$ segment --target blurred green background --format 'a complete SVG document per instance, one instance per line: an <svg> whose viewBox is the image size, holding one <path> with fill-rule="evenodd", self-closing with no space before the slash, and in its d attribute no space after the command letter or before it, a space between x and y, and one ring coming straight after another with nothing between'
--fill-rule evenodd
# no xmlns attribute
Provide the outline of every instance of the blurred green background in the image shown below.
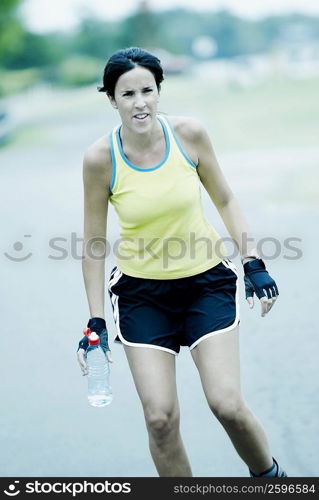
<svg viewBox="0 0 319 500"><path fill-rule="evenodd" d="M72 121L77 113L89 119L101 111L105 117L113 115L106 105L102 110L103 98L94 92L94 87L101 84L103 68L108 57L117 49L134 45L146 47L161 58L168 84L164 88L163 99L169 113L192 113L204 120L214 140L214 144L218 151L231 151L268 148L316 147L318 134L319 32L319 18L308 14L288 12L284 15L270 15L255 19L241 18L227 10L200 12L180 7L167 10L153 10L151 2L136 2L136 10L113 21L100 19L90 11L81 15L81 19L73 29L42 32L31 32L23 15L23 7L28 2L19 0L4 0L0 9L0 144L10 147L20 147L53 138L52 120ZM306 198L315 203L317 198L310 186L315 184L310 181ZM301 194L291 181L291 195L305 197L306 191ZM318 181L315 168L310 174L313 181Z"/></svg>
<svg viewBox="0 0 319 500"><path fill-rule="evenodd" d="M0 8L0 104L1 290L4 332L16 342L4 342L2 359L3 379L1 396L4 410L0 418L0 469L5 476L157 476L149 454L143 416L122 348L113 346L112 383L115 397L112 405L103 412L87 407L85 382L75 362L75 348L89 316L80 261L71 248L72 232L81 238L83 210L82 161L85 148L116 125L120 119L103 94L97 92L107 58L117 49L140 44L160 57L165 73L159 109L165 113L197 116L206 125L225 176L243 208L256 238L274 238L281 244L281 254L267 264L280 289L280 298L268 317L260 319L258 303L252 312L246 305L241 285L241 338L242 384L248 403L265 426L273 454L292 476L318 476L318 447L314 438L318 433L318 381L317 286L314 278L318 244L319 110L319 16L300 13L272 14L256 19L242 18L228 10L200 12L184 8L156 11L150 2L132 2L136 9L116 20L103 20L97 15L83 15L75 27L46 33L32 32L25 20L20 0L2 0ZM184 441L196 476L247 476L247 468L238 457L223 430L210 414L188 351L183 349L178 359L178 380ZM228 234L207 196L203 193L205 213L223 237ZM284 244L286 238L297 238L302 257L294 261ZM49 244L53 237L62 238L66 254L59 260ZM108 233L111 243L119 236L115 213L110 210ZM111 339L116 334L107 297L106 314ZM111 254L107 262L107 273L111 270L115 260ZM48 2L48 17L55 4ZM265 251L272 255L271 241Z"/></svg>

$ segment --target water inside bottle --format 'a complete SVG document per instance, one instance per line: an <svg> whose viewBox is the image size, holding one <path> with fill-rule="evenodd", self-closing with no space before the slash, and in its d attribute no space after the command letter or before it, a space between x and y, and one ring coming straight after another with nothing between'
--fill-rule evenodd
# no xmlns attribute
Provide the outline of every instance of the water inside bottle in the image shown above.
<svg viewBox="0 0 319 500"><path fill-rule="evenodd" d="M98 407L102 407L106 406L111 403L113 398L112 395L108 394L102 395L104 394L100 394L96 395L88 396L88 401L91 406Z"/></svg>
<svg viewBox="0 0 319 500"><path fill-rule="evenodd" d="M99 348L95 348L90 350L87 354L89 358L87 358L89 371L88 378L88 401L91 406L98 407L102 407L106 406L112 402L113 397L109 379L110 372L108 363L106 363L105 353Z"/></svg>

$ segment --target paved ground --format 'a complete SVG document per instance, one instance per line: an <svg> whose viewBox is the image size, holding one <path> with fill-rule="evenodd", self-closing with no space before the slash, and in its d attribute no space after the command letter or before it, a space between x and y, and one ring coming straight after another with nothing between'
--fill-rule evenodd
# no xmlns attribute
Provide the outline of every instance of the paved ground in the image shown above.
<svg viewBox="0 0 319 500"><path fill-rule="evenodd" d="M75 254L71 255L71 233L82 236L82 195L81 162L83 150L94 139L115 123L115 116L101 106L94 116L88 114L89 100L84 101L82 110L70 101L56 98L50 117L40 114L44 103L34 106L34 95L28 106L17 100L15 113L21 121L30 121L30 130L22 134L19 142L0 151L1 171L1 278L3 312L2 319L2 370L0 436L1 442L0 468L2 476L157 476L149 455L141 409L122 348L119 344L113 347L112 383L115 397L111 406L104 409L89 408L86 401L86 380L82 378L75 360L75 349L88 315L80 263ZM319 157L318 149L301 150L297 148L289 150L252 151L219 155L219 160L234 191L241 202L256 238L268 236L278 239L282 249L280 257L268 263L271 273L278 281L281 297L270 315L262 320L258 310L250 311L245 303L241 287L241 338L242 384L246 399L265 427L273 453L292 476L318 476L318 337L315 313L318 306L315 283L318 236L318 207L309 196L303 179L312 179ZM182 432L195 476L247 476L247 468L238 457L223 430L207 409L197 373L185 348L177 359L178 384L182 414ZM303 257L298 260L286 259L293 253L285 248L285 239L290 237L303 239L295 245L302 249ZM227 234L205 196L205 211L222 235ZM52 248L52 238L58 238L67 255L63 260L56 260L62 253ZM115 239L117 232L115 218L111 213L109 225L110 240ZM22 262L14 262L5 256L4 251L16 258L33 252L30 258ZM115 332L113 322L109 319L108 324L112 338ZM24 249L13 248L13 243L23 241ZM113 263L111 257L106 267L109 272ZM78 243L77 256L82 251ZM107 299L107 313L111 312Z"/></svg>

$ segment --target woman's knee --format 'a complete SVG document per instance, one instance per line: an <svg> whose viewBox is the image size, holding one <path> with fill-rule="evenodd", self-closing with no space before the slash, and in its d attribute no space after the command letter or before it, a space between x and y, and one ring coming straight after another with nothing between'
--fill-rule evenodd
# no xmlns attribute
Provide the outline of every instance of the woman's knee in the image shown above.
<svg viewBox="0 0 319 500"><path fill-rule="evenodd" d="M172 436L172 434L177 433L179 429L179 411L175 409L170 410L166 409L152 409L148 408L144 410L146 424L149 432L153 438L160 441Z"/></svg>
<svg viewBox="0 0 319 500"><path fill-rule="evenodd" d="M239 426L241 427L245 425L247 415L247 408L241 396L237 394L231 394L224 397L215 398L209 401L209 405L212 411L217 418L222 424Z"/></svg>

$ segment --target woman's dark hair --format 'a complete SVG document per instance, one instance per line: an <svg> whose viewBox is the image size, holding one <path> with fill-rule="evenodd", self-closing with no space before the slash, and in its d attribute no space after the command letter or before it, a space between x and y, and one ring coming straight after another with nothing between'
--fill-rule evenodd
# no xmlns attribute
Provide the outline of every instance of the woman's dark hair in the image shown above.
<svg viewBox="0 0 319 500"><path fill-rule="evenodd" d="M132 47L123 49L116 52L109 58L104 70L103 83L103 87L98 87L99 92L106 92L109 96L114 97L114 91L117 81L122 74L133 69L137 66L141 66L149 70L154 76L158 90L160 90L160 85L164 78L160 60L157 57L142 49L137 47Z"/></svg>

